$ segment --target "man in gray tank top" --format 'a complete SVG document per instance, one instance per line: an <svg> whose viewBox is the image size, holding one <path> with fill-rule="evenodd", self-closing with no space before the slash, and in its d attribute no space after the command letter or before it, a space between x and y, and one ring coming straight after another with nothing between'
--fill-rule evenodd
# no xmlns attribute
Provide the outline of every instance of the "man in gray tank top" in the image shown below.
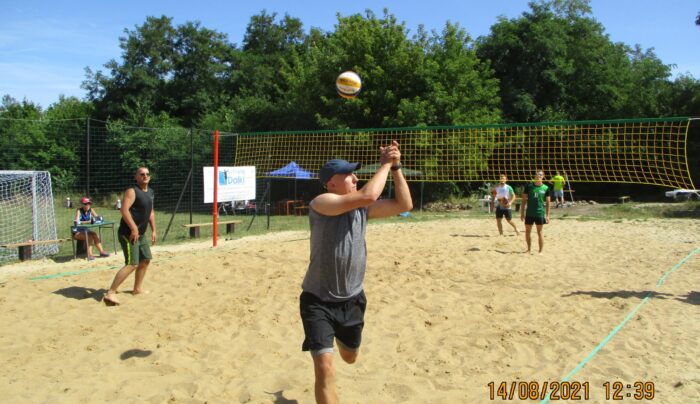
<svg viewBox="0 0 700 404"><path fill-rule="evenodd" d="M314 364L316 401L321 403L339 402L336 390L333 345L336 340L341 358L349 364L356 362L360 347L366 302L363 286L366 262L366 251L365 236L368 219L393 216L413 209L409 188L401 170L399 144L394 140L390 146L380 148L380 165L376 173L361 189L357 189L358 178L352 173L360 167L360 163L350 163L344 160L330 160L320 170L319 179L327 191L311 201L309 215L311 235L310 263L302 285L300 300L300 311L305 334L302 350L311 352ZM379 199L390 172L394 182L396 191L394 199Z"/></svg>
<svg viewBox="0 0 700 404"><path fill-rule="evenodd" d="M134 174L137 185L126 190L123 197L121 210L122 218L118 232L118 236L125 258L125 265L116 274L112 284L103 299L106 305L119 305L120 301L116 297L117 289L132 272L136 271L133 295L144 293L142 286L145 275L152 256L150 249L150 244L156 244L156 226L155 215L153 207L154 191L149 187L151 175L149 169L145 167L139 167ZM150 237L146 237L145 233L150 223L151 230Z"/></svg>

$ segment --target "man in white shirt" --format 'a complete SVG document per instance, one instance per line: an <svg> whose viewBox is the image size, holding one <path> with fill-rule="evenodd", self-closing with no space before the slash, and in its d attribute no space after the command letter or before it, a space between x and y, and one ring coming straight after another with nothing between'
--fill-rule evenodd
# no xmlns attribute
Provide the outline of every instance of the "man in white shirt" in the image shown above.
<svg viewBox="0 0 700 404"><path fill-rule="evenodd" d="M495 214L496 212L497 227L500 235L503 235L502 219L505 217L507 221L513 228L517 235L519 233L515 224L512 220L512 214L511 207L515 200L516 196L511 186L507 184L507 176L501 173L499 185L495 187L493 192L494 196Z"/></svg>

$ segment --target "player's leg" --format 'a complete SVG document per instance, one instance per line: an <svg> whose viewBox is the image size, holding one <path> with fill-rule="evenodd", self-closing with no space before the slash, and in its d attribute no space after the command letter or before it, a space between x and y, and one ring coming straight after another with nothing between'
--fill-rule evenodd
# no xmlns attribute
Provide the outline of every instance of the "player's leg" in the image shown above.
<svg viewBox="0 0 700 404"><path fill-rule="evenodd" d="M106 293L103 299L107 305L116 305L120 304L119 300L116 298L116 294L119 287L137 267L139 262L139 250L138 245L133 245L130 241L127 236L121 235L120 234L119 239L124 255L125 261L125 265L117 272L109 289Z"/></svg>
<svg viewBox="0 0 700 404"><path fill-rule="evenodd" d="M323 302L313 294L303 291L300 296L300 315L304 330L305 338L302 345L302 351L310 351L313 360L315 380L314 386L316 401L320 403L338 403L338 398L335 383L335 373L333 349L334 331L332 323L336 315L335 305Z"/></svg>
<svg viewBox="0 0 700 404"><path fill-rule="evenodd" d="M120 303L116 297L117 291L119 287L137 267L134 265L126 265L117 272L109 289L106 293L103 298L106 304L119 305Z"/></svg>
<svg viewBox="0 0 700 404"><path fill-rule="evenodd" d="M508 224L513 228L516 233L516 235L519 234L519 233L515 224L512 220L512 211L511 209L507 209L504 213L504 215Z"/></svg>
<svg viewBox="0 0 700 404"><path fill-rule="evenodd" d="M336 340L339 352L341 357L346 363L351 364L355 363L359 354L359 349L351 349L345 346L340 340Z"/></svg>
<svg viewBox="0 0 700 404"><path fill-rule="evenodd" d="M313 357L315 380L315 397L317 403L338 403L339 399L337 393L335 378L335 369L333 361L333 352L329 353L323 353Z"/></svg>
<svg viewBox="0 0 700 404"><path fill-rule="evenodd" d="M143 288L143 283L146 273L148 267L152 258L149 241L143 235L139 238L138 245L140 261L136 270L134 287L132 292L134 295L144 293L146 292Z"/></svg>
<svg viewBox="0 0 700 404"><path fill-rule="evenodd" d="M531 233L532 227L534 223L534 218L525 216L525 236L527 247L527 252L530 253L531 251Z"/></svg>
<svg viewBox="0 0 700 404"><path fill-rule="evenodd" d="M346 363L351 364L357 360L362 339L362 333L364 325L364 315L367 303L364 291L350 300L344 303L338 312L338 317L336 318L338 325L335 330L336 341L341 357Z"/></svg>
<svg viewBox="0 0 700 404"><path fill-rule="evenodd" d="M136 269L135 279L134 286L132 293L133 295L141 294L146 292L143 288L143 283L150 260L143 260L139 262L139 263Z"/></svg>
<svg viewBox="0 0 700 404"><path fill-rule="evenodd" d="M544 242L543 233L542 228L543 230L543 224L537 223L536 225L536 229L538 237L538 242L539 250L540 254L543 250ZM542 220L544 221L544 217Z"/></svg>
<svg viewBox="0 0 700 404"><path fill-rule="evenodd" d="M503 235L503 230L502 223L503 213L499 203L495 208L495 212L497 224L497 228L499 233L499 235Z"/></svg>

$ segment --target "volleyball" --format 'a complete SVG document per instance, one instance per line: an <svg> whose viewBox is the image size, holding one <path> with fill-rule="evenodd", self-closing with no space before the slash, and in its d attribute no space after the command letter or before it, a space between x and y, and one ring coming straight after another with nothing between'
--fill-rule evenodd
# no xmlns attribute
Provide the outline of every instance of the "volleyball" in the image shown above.
<svg viewBox="0 0 700 404"><path fill-rule="evenodd" d="M336 80L336 89L339 95L344 98L350 99L356 97L359 93L361 89L362 85L360 77L355 73L351 71L345 71L338 76Z"/></svg>

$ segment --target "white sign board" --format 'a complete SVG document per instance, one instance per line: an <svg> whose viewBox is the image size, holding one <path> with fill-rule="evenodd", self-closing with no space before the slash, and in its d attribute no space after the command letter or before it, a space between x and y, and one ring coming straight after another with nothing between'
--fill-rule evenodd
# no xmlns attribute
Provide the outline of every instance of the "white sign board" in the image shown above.
<svg viewBox="0 0 700 404"><path fill-rule="evenodd" d="M242 166L240 167L218 167L218 174L216 177L218 184L218 202L226 202L242 200L256 200L256 187L255 166ZM213 203L214 175L213 177L214 167L203 167L204 199L204 203Z"/></svg>

